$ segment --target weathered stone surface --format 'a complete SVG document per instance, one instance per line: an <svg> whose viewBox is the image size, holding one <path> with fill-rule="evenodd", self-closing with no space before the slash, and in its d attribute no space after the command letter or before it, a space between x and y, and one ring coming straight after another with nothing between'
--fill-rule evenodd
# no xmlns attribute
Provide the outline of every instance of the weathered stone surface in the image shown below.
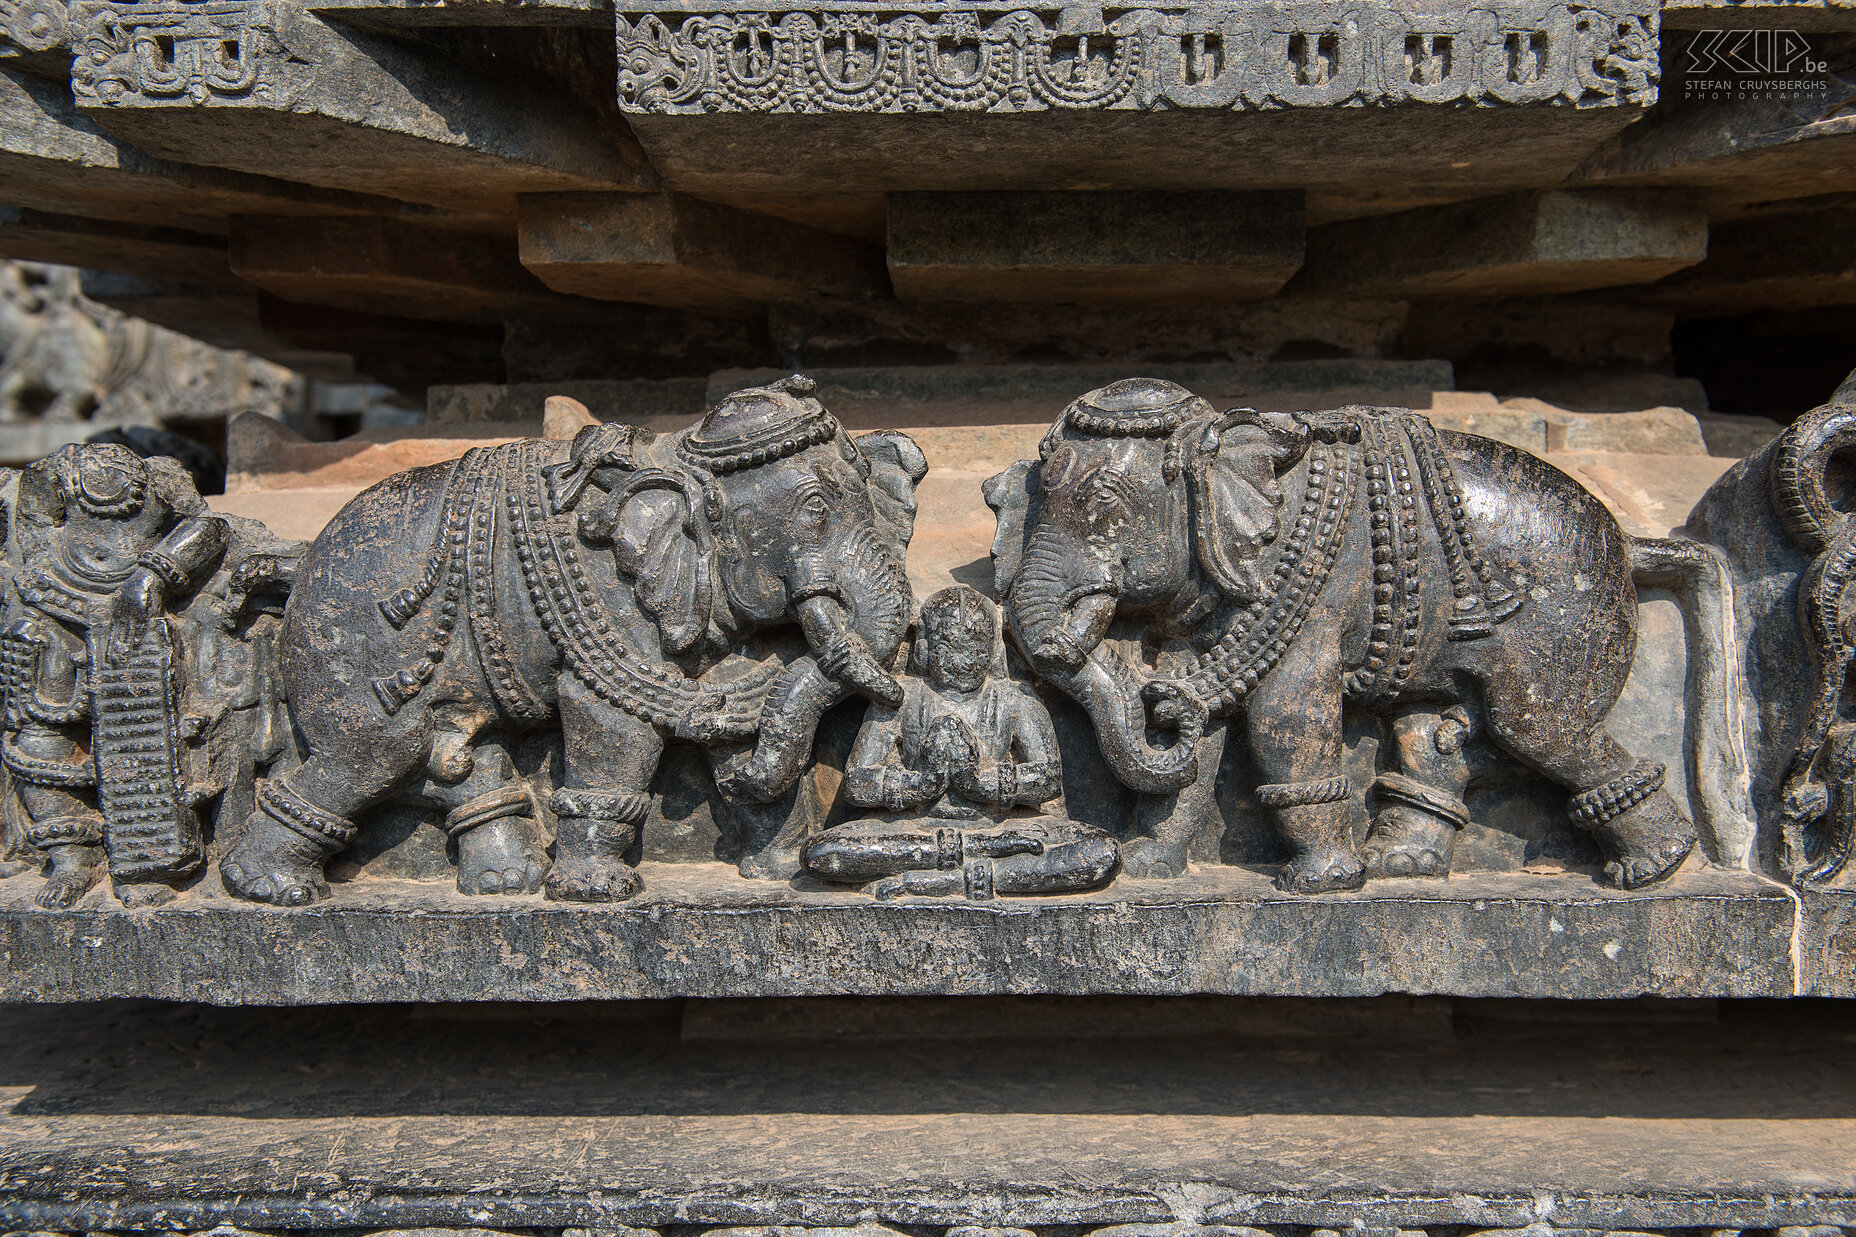
<svg viewBox="0 0 1856 1237"><path fill-rule="evenodd" d="M943 301L1012 301L1170 304L1261 299L1275 293L1301 265L1304 227L1301 194L1279 191L1256 193L1065 193L1059 192L892 194L889 201L887 263L898 298Z"/></svg>
<svg viewBox="0 0 1856 1237"><path fill-rule="evenodd" d="M1844 998L1856 995L1856 890L1814 888L1800 892L1799 939L1800 992L1809 995Z"/></svg>
<svg viewBox="0 0 1856 1237"><path fill-rule="evenodd" d="M1727 30L1788 29L1798 31L1846 31L1856 27L1856 0L1669 0L1662 6L1662 24L1668 30Z"/></svg>
<svg viewBox="0 0 1856 1237"><path fill-rule="evenodd" d="M282 174L316 185L384 195L509 220L517 192L646 186L649 176L631 157L623 140L594 117L535 86L480 77L375 35L328 23L293 5L241 1L203 13L178 6L110 1L85 10L85 34L94 50L78 60L72 84L76 101L103 126L157 156L271 175ZM132 41L168 38L173 47L163 73L137 71Z"/></svg>
<svg viewBox="0 0 1856 1237"><path fill-rule="evenodd" d="M627 5L619 24L620 98L632 111L700 115L707 111L803 111L821 108L867 112L1178 108L1239 109L1356 104L1469 102L1486 105L1563 102L1584 106L1654 102L1657 67L1656 10L1632 0L1578 6L1550 18L1511 4L1494 24L1475 23L1466 3L1423 11L1385 5L1348 21L1338 5L1316 5L1292 11L1240 0L1207 9L1163 3L1114 20L1044 2L996 19L977 2L920 10L898 3L840 48L816 41L820 22L802 3L724 1L695 8L675 3ZM942 49L955 41L975 50L974 66L943 58ZM757 56L740 62L727 51L749 30ZM900 68L908 47L914 75Z"/></svg>
<svg viewBox="0 0 1856 1237"><path fill-rule="evenodd" d="M1121 881L1109 892L1078 894L1032 904L873 900L742 880L722 864L644 864L645 891L627 902L600 909L464 897L442 884L367 878L343 886L336 902L285 915L201 890L155 911L123 912L101 891L67 912L50 914L31 906L31 880L0 881L0 1000L66 1001L126 997L202 1000L217 1004L405 1001L564 1000L675 996L1044 993L1184 993L1369 995L1390 992L1546 997L1778 995L1790 994L1792 902L1783 890L1749 876L1695 871L1660 889L1627 894L1599 890L1585 875L1476 874L1425 886L1421 901L1396 882L1319 898L1283 897L1257 871L1225 866L1170 881Z"/></svg>
<svg viewBox="0 0 1856 1237"><path fill-rule="evenodd" d="M815 369L808 371L820 384L820 398L848 425L862 427L1042 423L1088 387L1134 372L1179 382L1217 403L1245 405L1268 411L1339 406L1354 402L1423 407L1433 392L1454 386L1448 363L1427 361L1323 360L1275 363L914 366ZM710 377L708 399L771 379L776 370L722 370Z"/></svg>
<svg viewBox="0 0 1856 1237"><path fill-rule="evenodd" d="M1680 193L1547 191L1422 209L1329 225L1310 234L1307 261L1292 287L1313 295L1476 296L1561 293L1654 281L1702 260L1709 253L1706 211L1692 196Z"/></svg>
<svg viewBox="0 0 1856 1237"><path fill-rule="evenodd" d="M1856 76L1856 54L1846 47L1813 46L1799 61L1827 61L1825 72L1806 72L1800 62L1781 75L1785 89L1746 89L1743 84L1750 65L1767 63L1772 58L1746 45L1719 43L1703 64L1693 64L1699 44L1691 40L1677 55L1687 62L1690 85L1681 92L1671 89L1668 104L1599 145L1568 179L1574 184L1691 186L1705 188L1716 213L1730 213L1777 201L1856 189L1856 118L1846 103ZM1828 6L1758 6L1780 26L1801 29L1811 13L1834 13ZM1711 6L1688 17L1689 22L1715 29L1732 26L1720 7ZM1731 5L1736 13L1757 12L1756 6Z"/></svg>
<svg viewBox="0 0 1856 1237"><path fill-rule="evenodd" d="M335 350L306 348L264 328L260 296L255 289L205 286L174 279L159 279L86 269L79 275L85 295L99 303L219 347L245 350L296 370L311 379L334 382L356 381L357 373L352 355Z"/></svg>
<svg viewBox="0 0 1856 1237"><path fill-rule="evenodd" d="M745 312L762 303L819 297L873 298L889 292L879 250L866 242L759 214L672 194L524 194L520 209L521 262L551 288L578 296L709 311Z"/></svg>
<svg viewBox="0 0 1856 1237"><path fill-rule="evenodd" d="M567 381L550 383L432 385L427 392L426 425L439 425L469 422L540 422L545 400L556 394L578 399L603 419L624 421L656 427L662 418L676 418L686 421L702 415L708 380L704 377L659 380L629 379Z"/></svg>
<svg viewBox="0 0 1856 1237"><path fill-rule="evenodd" d="M109 222L0 205L0 257L67 265L79 265L156 278L189 279L204 287L239 287L239 283L226 266L227 252L224 237L172 228Z"/></svg>
<svg viewBox="0 0 1856 1237"><path fill-rule="evenodd" d="M1856 304L1856 209L1848 208L1752 218L1717 224L1712 228L1706 261L1656 283L1645 295L1654 302L1680 308L1686 315L1736 315L1764 309L1789 310Z"/></svg>
<svg viewBox="0 0 1856 1237"><path fill-rule="evenodd" d="M78 1231L344 1228L578 1229L586 1237L647 1225L704 1237L703 1225L885 1225L932 1237L953 1224L1082 1233L1107 1224L1143 1224L1188 1237L1197 1225L1262 1227L1280 1237L1323 1226L1341 1232L1508 1230L1501 1237L1592 1236L1628 1226L1717 1231L1848 1223L1856 1211L1849 1147L1852 1063L1834 1010L1761 1005L1653 1019L1648 1004L1456 1002L1457 1034L1365 1030L1353 1041L1274 1039L1262 1033L1173 1036L1174 1001L1150 1001L1150 1039L1080 1040L1020 1037L908 1044L833 1040L696 1045L679 1041L674 1005L493 1008L238 1010L162 1005L7 1010L10 1100L0 1123L0 1213L9 1229ZM930 1027L952 1002L897 1011L915 1026ZM1069 1018L1053 1009L1046 1034L1061 1037Z"/></svg>
<svg viewBox="0 0 1856 1237"><path fill-rule="evenodd" d="M179 163L156 158L103 129L74 106L69 90L59 84L0 66L0 175L8 204L54 213L223 234L231 214L346 214L368 211L399 213L407 208L369 188L357 193L336 191L270 177L197 164L198 151L182 151ZM288 166L275 169L288 176Z"/></svg>
<svg viewBox="0 0 1856 1237"><path fill-rule="evenodd" d="M341 20L390 29L413 29L454 26L502 28L517 26L609 28L611 20L610 0L315 0L315 10Z"/></svg>
<svg viewBox="0 0 1856 1237"><path fill-rule="evenodd" d="M299 219L243 216L233 220L229 256L231 268L240 278L287 301L414 319L497 322L512 314L549 307L560 299L518 263L510 238L500 234L444 231L416 227L377 217Z"/></svg>

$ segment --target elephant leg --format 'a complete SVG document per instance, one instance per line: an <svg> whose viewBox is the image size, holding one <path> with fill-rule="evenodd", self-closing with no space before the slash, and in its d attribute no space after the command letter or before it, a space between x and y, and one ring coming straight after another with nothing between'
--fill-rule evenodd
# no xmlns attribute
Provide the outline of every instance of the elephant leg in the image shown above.
<svg viewBox="0 0 1856 1237"><path fill-rule="evenodd" d="M505 739L497 736L477 740L471 751L469 776L454 786L435 787L429 794L448 810L443 827L457 845L457 888L464 894L515 894L539 892L548 864L536 831L533 790L516 770Z"/></svg>
<svg viewBox="0 0 1856 1237"><path fill-rule="evenodd" d="M1635 889L1663 880L1675 872L1697 841L1694 825L1663 787L1665 771L1661 764L1638 760L1600 725L1582 732L1571 728L1566 718L1541 709L1517 680L1491 682L1485 690L1486 722L1491 736L1506 750L1574 792L1568 810L1575 825L1591 833L1605 860L1601 882L1618 888Z"/></svg>
<svg viewBox="0 0 1856 1237"><path fill-rule="evenodd" d="M577 679L565 677L560 686L565 765L564 785L552 798L557 820L554 864L544 883L545 896L551 900L585 902L621 901L642 889L642 879L628 859L650 805L649 788L663 749L663 738L656 727L602 701Z"/></svg>
<svg viewBox="0 0 1856 1237"><path fill-rule="evenodd" d="M1463 747L1471 732L1471 721L1465 709L1454 705L1445 711L1426 706L1405 711L1391 721L1393 768L1380 774L1371 788L1376 805L1372 828L1362 849L1369 875L1380 877L1443 877L1449 874L1458 833L1470 820L1463 798L1471 772Z"/></svg>
<svg viewBox="0 0 1856 1237"><path fill-rule="evenodd" d="M411 723L396 728L392 736L369 735L367 740L311 755L303 764L265 783L242 835L220 861L220 872L228 891L238 898L282 906L304 906L329 894L322 867L326 860L346 847L358 831L353 819L403 784L429 760L433 731L428 711Z"/></svg>
<svg viewBox="0 0 1856 1237"><path fill-rule="evenodd" d="M1365 870L1352 842L1350 785L1342 770L1343 752L1342 684L1337 630L1307 627L1248 703L1245 719L1248 739L1262 783L1255 792L1259 803L1275 812L1279 833L1292 855L1276 877L1277 886L1288 892L1315 893L1357 889L1365 882Z"/></svg>
<svg viewBox="0 0 1856 1237"><path fill-rule="evenodd" d="M27 842L47 856L45 884L35 897L36 904L47 909L61 909L71 906L91 888L102 872L104 825L98 808L73 789L20 782L20 798L28 820Z"/></svg>
<svg viewBox="0 0 1856 1237"><path fill-rule="evenodd" d="M739 766L741 749L708 748L711 771L723 796L717 806L718 824L739 844L738 872L748 879L789 880L801 871L804 848L826 818L826 808L814 778L808 771L769 802L731 792L730 771Z"/></svg>
<svg viewBox="0 0 1856 1237"><path fill-rule="evenodd" d="M1134 877L1167 878L1186 875L1189 844L1210 814L1215 813L1215 786L1229 731L1227 723L1213 723L1206 728L1197 748L1197 777L1178 792L1139 795L1135 812L1135 835L1121 847L1123 874Z"/></svg>

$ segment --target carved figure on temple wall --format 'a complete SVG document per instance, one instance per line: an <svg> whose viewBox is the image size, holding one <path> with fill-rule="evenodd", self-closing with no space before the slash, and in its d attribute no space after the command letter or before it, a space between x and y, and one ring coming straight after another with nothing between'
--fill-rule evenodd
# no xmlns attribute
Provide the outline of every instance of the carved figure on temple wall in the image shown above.
<svg viewBox="0 0 1856 1237"><path fill-rule="evenodd" d="M866 884L880 899L900 894L992 897L996 893L1053 893L1093 887L1107 880L1117 865L1116 844L1106 832L1045 811L1061 795L1061 759L1050 714L1031 686L1010 676L996 606L971 588L955 587L935 593L923 604L914 656L916 673L904 679L901 703L870 705L846 768L845 797L882 815L837 826L820 835L806 851L807 868L824 879Z"/></svg>
<svg viewBox="0 0 1856 1237"><path fill-rule="evenodd" d="M1705 495L1689 519L1688 531L1725 548L1740 580L1737 597L1750 705L1744 717L1749 737L1752 791L1767 830L1763 856L1798 885L1845 882L1856 837L1856 710L1852 709L1852 668L1856 666L1856 521L1849 513L1849 453L1856 444L1856 373L1852 373L1826 403L1799 416L1776 440L1734 465Z"/></svg>
<svg viewBox="0 0 1856 1237"><path fill-rule="evenodd" d="M1043 440L1038 462L1021 462L985 486L999 523L993 558L1011 634L1038 677L1074 698L1089 713L1109 768L1140 795L1138 836L1122 846L1130 875L1182 875L1188 842L1207 815L1229 725L1241 730L1262 782L1253 790L1291 853L1277 883L1305 894L1359 887L1368 876L1445 876L1465 822L1466 743L1473 735L1567 788L1571 818L1603 851L1605 884L1634 889L1669 877L1696 843L1696 829L1665 787L1666 769L1629 752L1604 725L1631 667L1637 632L1636 572L1713 579L1721 567L1703 546L1629 538L1598 499L1542 460L1495 441L1442 431L1406 410L1355 407L1315 414L1217 413L1207 401L1170 382L1131 378L1089 393L1068 407ZM1376 817L1361 854L1349 828L1354 788L1343 770L1343 714L1357 710L1376 716L1391 734L1389 766L1371 787ZM1721 732L1727 695L1717 660L1695 689L1694 724Z"/></svg>
<svg viewBox="0 0 1856 1237"><path fill-rule="evenodd" d="M68 907L92 885L105 866L125 904L164 902L198 868L204 852L200 805L223 796L248 804L255 770L280 752L284 738L270 637L274 620L246 613L247 591L277 580L279 556L291 550L254 523L211 515L181 466L166 457L143 459L121 445L66 446L19 474L8 550L6 604L0 623L0 669L6 693L3 752L9 787L7 809L18 816L24 841L47 865L40 906ZM245 570L258 554L272 565L268 573Z"/></svg>
<svg viewBox="0 0 1856 1237"><path fill-rule="evenodd" d="M362 494L330 523L305 554L282 632L283 673L303 763L266 784L245 834L220 862L228 889L248 899L295 907L326 895L322 863L352 841L369 807L400 798L439 807L457 846L458 887L469 894L544 891L553 899L622 900L642 886L632 859L665 743L691 740L706 752L743 876L790 878L824 810L810 777L815 731L824 710L853 695L895 707L903 690L884 668L906 634L913 603L903 565L925 460L908 436L884 431L848 438L802 376L726 396L693 427L667 436L620 424L588 425L567 445L537 440L471 451L458 461L395 475ZM522 735L555 731L564 737L563 783L550 794L515 775L510 750ZM553 824L552 870L544 849Z"/></svg>

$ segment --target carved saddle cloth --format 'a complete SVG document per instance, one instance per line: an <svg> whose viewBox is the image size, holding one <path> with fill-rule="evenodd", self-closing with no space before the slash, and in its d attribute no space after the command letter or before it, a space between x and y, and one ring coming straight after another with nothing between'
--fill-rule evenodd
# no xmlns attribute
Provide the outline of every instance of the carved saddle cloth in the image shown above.
<svg viewBox="0 0 1856 1237"><path fill-rule="evenodd" d="M1358 496L1363 489L1369 506L1374 576L1372 628L1365 662L1349 671L1344 685L1349 698L1363 703L1394 698L1412 670L1423 628L1425 570L1420 520L1429 519L1434 529L1454 595L1448 618L1451 640L1483 638L1521 606L1523 599L1499 570L1482 556L1464 508L1463 494L1435 430L1423 416L1405 411L1356 410L1343 423L1358 432L1358 442L1317 440L1311 447L1299 509L1283 518L1287 533L1279 540L1266 596L1254 602L1177 685L1216 717L1230 713L1275 666L1295 639L1342 549Z"/></svg>
<svg viewBox="0 0 1856 1237"><path fill-rule="evenodd" d="M571 505L559 504L547 481L547 466L556 448L549 442L529 441L472 450L459 460L445 489L441 530L418 581L379 602L380 611L395 628L404 628L437 596L432 632L422 656L395 674L374 680L374 692L390 715L419 694L447 653L462 614L499 712L514 720L544 720L553 714L550 694L523 673L521 660L512 654L498 607L497 572L517 568L532 612L569 672L609 704L653 724L679 729L694 717L753 706L770 689L781 667L775 665L730 683L726 693L689 678L659 656L632 647L614 618L612 600L594 591L580 557L585 550Z"/></svg>

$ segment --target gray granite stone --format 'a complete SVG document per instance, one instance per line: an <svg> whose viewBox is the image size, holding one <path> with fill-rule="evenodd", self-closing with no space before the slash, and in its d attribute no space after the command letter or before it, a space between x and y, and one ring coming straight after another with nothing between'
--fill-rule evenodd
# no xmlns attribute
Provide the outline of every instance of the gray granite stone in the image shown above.
<svg viewBox="0 0 1856 1237"><path fill-rule="evenodd" d="M65 1001L137 996L228 1004L401 1001L560 1000L678 996L1049 993L1372 995L1387 992L1506 996L1779 995L1791 993L1792 901L1783 890L1751 877L1701 871L1634 895L1601 890L1586 876L1474 874L1420 887L1380 881L1361 893L1308 898L1278 895L1259 871L1226 867L1171 881L1120 880L1110 891L1023 903L874 902L861 896L744 882L722 865L643 864L645 891L631 902L600 908L461 896L438 884L371 877L340 887L333 902L293 913L249 906L199 890L154 911L124 912L102 890L65 913L32 908L33 879L0 881L0 1000Z"/></svg>

